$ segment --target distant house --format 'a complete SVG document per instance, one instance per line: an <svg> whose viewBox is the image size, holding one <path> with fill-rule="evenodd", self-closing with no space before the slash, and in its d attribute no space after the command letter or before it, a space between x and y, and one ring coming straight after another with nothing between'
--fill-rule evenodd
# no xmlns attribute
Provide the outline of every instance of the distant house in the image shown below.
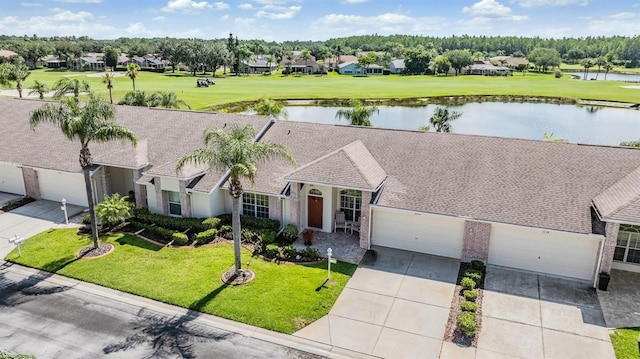
<svg viewBox="0 0 640 359"><path fill-rule="evenodd" d="M405 70L405 64L403 59L396 59L389 64L389 69L392 74L396 74L403 73Z"/></svg>
<svg viewBox="0 0 640 359"><path fill-rule="evenodd" d="M338 57L335 56L327 59L325 59L325 63L327 64L328 68L337 69L340 64L352 62L356 63L358 59L356 56L350 55L342 55Z"/></svg>
<svg viewBox="0 0 640 359"><path fill-rule="evenodd" d="M265 72L275 72L278 68L278 64L275 62L269 62L263 59L256 59L251 61L243 60L241 65L242 69L240 70L244 73L255 74L261 74Z"/></svg>
<svg viewBox="0 0 640 359"><path fill-rule="evenodd" d="M501 56L498 56L490 58L490 62L493 64L497 64L499 65L508 67L512 69L517 69L519 65L519 64L523 63L527 65L529 64L529 62L526 58L522 57Z"/></svg>
<svg viewBox="0 0 640 359"><path fill-rule="evenodd" d="M306 60L298 59L289 64L287 61L287 65L284 65L284 73L297 73L312 74L320 72L320 65L316 61L312 60Z"/></svg>
<svg viewBox="0 0 640 359"><path fill-rule="evenodd" d="M44 66L48 68L66 68L67 66L67 61L66 59L62 59L56 55L48 55L40 59Z"/></svg>
<svg viewBox="0 0 640 359"><path fill-rule="evenodd" d="M162 69L166 67L166 63L163 61L150 54L148 54L141 57L139 56L135 56L127 60L124 64L126 67L126 64L133 63L137 64L139 67L144 68Z"/></svg>
<svg viewBox="0 0 640 359"><path fill-rule="evenodd" d="M279 64L282 68L288 67L291 62L291 65L300 61L304 61L300 56L300 51L294 51L291 59L290 61L287 57L283 57ZM317 61L317 59L313 56L311 56L308 60L309 62L313 61Z"/></svg>
<svg viewBox="0 0 640 359"><path fill-rule="evenodd" d="M508 76L512 75L512 71L509 67L503 66L495 66L487 61L476 61L475 63L469 66L465 69L463 73L469 75L499 76Z"/></svg>
<svg viewBox="0 0 640 359"><path fill-rule="evenodd" d="M383 67L379 65L375 64L370 65L364 69L355 62L349 62L347 63L343 63L338 66L338 71L340 74L353 75L383 75Z"/></svg>
<svg viewBox="0 0 640 359"><path fill-rule="evenodd" d="M16 52L10 50L6 50L0 49L0 62L6 61L10 60L19 56Z"/></svg>
<svg viewBox="0 0 640 359"><path fill-rule="evenodd" d="M84 56L77 59L73 64L73 68L77 70L88 70L101 71L107 68L103 60L99 60L95 57L88 56Z"/></svg>

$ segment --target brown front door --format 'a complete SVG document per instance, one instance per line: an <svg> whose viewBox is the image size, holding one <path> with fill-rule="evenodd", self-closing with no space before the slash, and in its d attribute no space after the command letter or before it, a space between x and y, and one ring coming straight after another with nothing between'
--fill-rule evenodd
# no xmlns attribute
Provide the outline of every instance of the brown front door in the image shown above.
<svg viewBox="0 0 640 359"><path fill-rule="evenodd" d="M323 227L323 198L314 196L308 196L308 227L321 228Z"/></svg>

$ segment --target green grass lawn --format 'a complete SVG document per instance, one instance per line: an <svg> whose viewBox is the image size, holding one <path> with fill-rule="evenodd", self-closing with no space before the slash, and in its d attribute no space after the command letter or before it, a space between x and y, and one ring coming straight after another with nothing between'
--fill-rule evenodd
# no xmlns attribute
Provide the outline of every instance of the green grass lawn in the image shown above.
<svg viewBox="0 0 640 359"><path fill-rule="evenodd" d="M640 328L626 328L624 329L615 329L614 331L610 336L615 353L617 359L636 359L640 358L640 355L638 347L638 337L640 334Z"/></svg>
<svg viewBox="0 0 640 359"><path fill-rule="evenodd" d="M196 88L196 78L186 73L168 73L140 72L136 82L136 89L149 92L161 91L173 91L182 99L190 103L193 109L205 109L217 105L245 101L253 101L265 96L281 99L366 98L416 98L438 96L469 95L504 95L561 97L577 99L603 100L629 102L638 102L640 98L640 90L622 88L622 83L611 81L588 81L572 80L567 76L557 80L552 73L541 74L530 72L523 76L518 73L511 77L456 76L381 76L359 77L340 75L333 73L323 76L312 75L296 76L284 76L278 73L268 76L257 75L220 77L215 79L216 85L205 88ZM96 93L108 97L106 85L102 84L100 78L86 76L95 73L45 69L34 70L23 86L28 89L35 79L51 84L63 76L78 76L88 81ZM114 101L121 99L125 93L132 90L131 80L127 77L118 77L113 87Z"/></svg>
<svg viewBox="0 0 640 359"><path fill-rule="evenodd" d="M331 280L320 291L315 290L327 279L326 263L306 266L298 265L277 264L254 258L244 248L242 255L243 267L253 270L256 274L255 280L243 286L226 286L221 281L221 274L233 266L233 246L228 244L195 248L161 248L130 235L112 235L101 239L116 246L115 251L102 258L77 260L74 255L77 250L91 243L90 237L76 235L76 229L56 229L38 234L22 245L22 257L18 258L15 250L7 256L6 260L168 303L283 333L291 333L327 314L355 270L356 265L340 262L332 266Z"/></svg>

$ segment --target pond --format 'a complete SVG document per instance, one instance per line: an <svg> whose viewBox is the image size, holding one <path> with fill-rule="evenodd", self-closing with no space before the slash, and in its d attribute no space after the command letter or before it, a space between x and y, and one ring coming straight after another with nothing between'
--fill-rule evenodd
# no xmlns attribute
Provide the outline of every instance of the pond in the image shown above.
<svg viewBox="0 0 640 359"><path fill-rule="evenodd" d="M640 111L623 109L532 103L504 103L487 102L483 103L469 103L449 107L463 113L462 117L452 122L452 132L457 133L529 139L544 139L543 132L553 133L554 137L565 138L568 142L607 145L619 145L620 141L640 140ZM386 128L416 130L427 123L438 104L415 107L391 106L379 106L380 114L375 114L370 118L374 126ZM334 118L339 107L299 106L290 106L286 108L289 115L289 120L309 122L337 124L348 124L347 120Z"/></svg>
<svg viewBox="0 0 640 359"><path fill-rule="evenodd" d="M615 81L636 82L640 82L640 74L627 74L613 73L609 72L606 76L606 81ZM597 80L605 80L605 72L589 71L588 76L587 74L587 79L596 79L596 73L597 75ZM584 78L584 72L568 72L567 74L578 76L582 79Z"/></svg>

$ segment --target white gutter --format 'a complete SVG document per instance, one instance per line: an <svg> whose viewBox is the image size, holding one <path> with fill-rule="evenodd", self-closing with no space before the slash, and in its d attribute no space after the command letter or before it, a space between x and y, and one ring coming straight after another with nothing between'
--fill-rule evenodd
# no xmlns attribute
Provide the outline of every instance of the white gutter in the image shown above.
<svg viewBox="0 0 640 359"><path fill-rule="evenodd" d="M594 278L594 282L593 287L595 288L597 284L597 282L601 267L601 263L603 256L604 245L606 240L606 236L605 238L601 239L600 252L598 258L595 275Z"/></svg>
<svg viewBox="0 0 640 359"><path fill-rule="evenodd" d="M368 239L367 249L370 250L371 248L371 241L372 223L372 206L373 205L369 204L369 217L368 226L367 241Z"/></svg>

